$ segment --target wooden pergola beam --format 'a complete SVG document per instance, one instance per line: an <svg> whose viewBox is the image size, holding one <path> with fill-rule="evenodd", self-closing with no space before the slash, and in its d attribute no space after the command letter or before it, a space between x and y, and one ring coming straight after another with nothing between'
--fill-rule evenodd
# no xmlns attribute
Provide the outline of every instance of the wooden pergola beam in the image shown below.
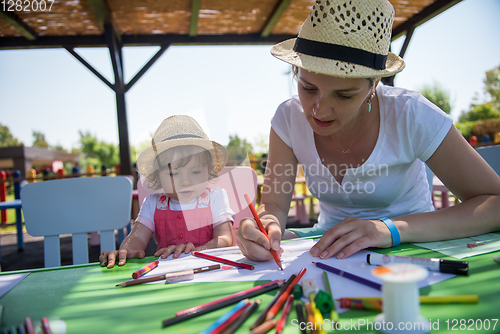
<svg viewBox="0 0 500 334"><path fill-rule="evenodd" d="M274 27L278 22L284 12L289 5L291 1L292 0L281 0L277 5L272 14L266 23L261 33L261 37L268 37Z"/></svg>
<svg viewBox="0 0 500 334"><path fill-rule="evenodd" d="M10 24L25 38L28 40L34 40L38 37L35 31L27 25L25 23L18 15L11 11L4 11L3 8L0 11L0 17L7 21Z"/></svg>
<svg viewBox="0 0 500 334"><path fill-rule="evenodd" d="M105 0L87 0L87 1L97 20L101 29L102 29L103 33L106 25L111 25L113 33L121 44L121 37L119 32L113 19L109 6Z"/></svg>

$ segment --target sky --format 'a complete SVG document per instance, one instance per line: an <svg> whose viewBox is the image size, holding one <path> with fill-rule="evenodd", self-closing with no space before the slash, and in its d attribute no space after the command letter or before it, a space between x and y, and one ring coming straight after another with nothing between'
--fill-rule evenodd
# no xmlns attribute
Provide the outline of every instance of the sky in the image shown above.
<svg viewBox="0 0 500 334"><path fill-rule="evenodd" d="M137 148L151 140L151 136L163 119L176 114L186 114L195 118L211 138L226 146L230 135L237 135L253 144L255 149L262 149L261 143L267 141L271 119L278 105L296 93L296 85L290 74L290 66L272 56L270 46L171 46L126 95L126 104L130 143ZM37 50L0 50L0 124L8 127L13 136L29 147L33 142L32 131L42 132L50 146L60 145L68 150L79 147L80 132L88 132L99 140L118 145L118 132L114 92L64 49L41 49ZM416 29L404 57L406 64L405 70L396 76L395 86L416 90L426 85L438 84L451 94L452 115L456 121L461 112L468 109L474 97L484 98L484 73L500 64L500 0L465 0ZM124 52L125 79L127 83L157 51L158 47L125 47ZM78 48L77 52L97 69L112 83L113 79L108 50L104 48ZM392 51L399 54L404 37L392 42Z"/></svg>

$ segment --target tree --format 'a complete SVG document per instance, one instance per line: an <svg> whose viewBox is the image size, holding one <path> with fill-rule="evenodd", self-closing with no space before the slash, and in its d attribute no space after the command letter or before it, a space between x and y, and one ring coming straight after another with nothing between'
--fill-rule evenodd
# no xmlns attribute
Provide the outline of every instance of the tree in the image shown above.
<svg viewBox="0 0 500 334"><path fill-rule="evenodd" d="M33 142L32 146L34 147L49 148L49 145L45 139L45 135L43 133L36 131L32 131L33 138Z"/></svg>
<svg viewBox="0 0 500 334"><path fill-rule="evenodd" d="M490 95L492 104L496 111L500 113L500 66L486 72L486 77L484 81L486 87L485 88L486 93Z"/></svg>
<svg viewBox="0 0 500 334"><path fill-rule="evenodd" d="M3 147L20 146L24 144L18 140L19 139L14 138L10 131L8 127L1 124L0 125L0 147Z"/></svg>
<svg viewBox="0 0 500 334"><path fill-rule="evenodd" d="M245 139L241 139L236 135L230 135L229 137L230 139L228 144L226 147L228 151L230 160L234 161L238 161L242 160L246 158L248 154L252 153L253 149L252 145Z"/></svg>
<svg viewBox="0 0 500 334"><path fill-rule="evenodd" d="M442 88L439 83L436 82L432 85L424 85L420 91L423 96L443 110L446 114L450 114L452 107L450 101L450 96L449 92Z"/></svg>
<svg viewBox="0 0 500 334"><path fill-rule="evenodd" d="M462 111L459 120L461 122L496 119L500 119L500 66L486 72L486 77L484 81L485 85L486 99L481 103L478 98L475 98L468 111Z"/></svg>
<svg viewBox="0 0 500 334"><path fill-rule="evenodd" d="M117 147L113 144L100 141L88 132L84 133L79 131L80 136L81 152L87 156L87 163L95 165L102 165L113 166L120 162L119 155L119 151Z"/></svg>

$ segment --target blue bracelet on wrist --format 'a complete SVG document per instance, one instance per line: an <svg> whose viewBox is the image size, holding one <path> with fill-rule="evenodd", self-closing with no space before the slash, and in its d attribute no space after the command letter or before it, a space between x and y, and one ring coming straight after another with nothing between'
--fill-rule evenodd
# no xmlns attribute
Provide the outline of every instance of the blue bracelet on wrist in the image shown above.
<svg viewBox="0 0 500 334"><path fill-rule="evenodd" d="M384 217L379 219L387 226L390 231L392 238L393 244L392 242L392 247L398 246L400 244L400 240L401 241L399 232L397 228L391 219Z"/></svg>

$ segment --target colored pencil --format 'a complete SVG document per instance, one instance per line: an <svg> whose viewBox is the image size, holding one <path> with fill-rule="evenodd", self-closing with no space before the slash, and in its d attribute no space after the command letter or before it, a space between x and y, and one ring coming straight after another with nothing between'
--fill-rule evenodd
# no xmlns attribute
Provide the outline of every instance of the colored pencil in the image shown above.
<svg viewBox="0 0 500 334"><path fill-rule="evenodd" d="M227 319L210 332L208 333L211 334L220 334L233 323L240 317L241 317L244 312L252 305L255 303L253 302L247 302L246 305L245 305L233 314Z"/></svg>
<svg viewBox="0 0 500 334"><path fill-rule="evenodd" d="M382 285L378 283L374 282L358 276L330 266L320 262L313 262L314 265L329 272L331 272L338 275L352 280L378 290L381 290Z"/></svg>
<svg viewBox="0 0 500 334"><path fill-rule="evenodd" d="M292 274L288 280L286 282L275 295L268 305L266 307L260 314L257 319L250 327L250 329L256 328L258 326L263 323L266 319L267 314L269 310L279 298L288 287L294 279L296 276L296 274Z"/></svg>
<svg viewBox="0 0 500 334"><path fill-rule="evenodd" d="M221 334L232 334L255 312L259 306L261 302L262 301L258 300L253 302L252 303L245 311L244 309L244 311L238 319L231 324L227 328L223 330Z"/></svg>
<svg viewBox="0 0 500 334"><path fill-rule="evenodd" d="M217 300L194 307L178 312L175 317L163 321L162 324L164 328L174 324L208 313L238 302L246 298L251 298L264 293L279 288L283 284L283 280L277 280L261 285L221 298Z"/></svg>
<svg viewBox="0 0 500 334"><path fill-rule="evenodd" d="M308 324L311 323L311 329L310 333L313 334L317 334L316 326L315 324L313 311L312 311L310 302L305 302L304 306L306 311L306 315Z"/></svg>
<svg viewBox="0 0 500 334"><path fill-rule="evenodd" d="M247 194L244 194L244 196L252 213L261 232L269 239L269 237L254 207L252 202ZM281 270L283 270L282 264L280 259L276 251L271 248L270 251L275 261Z"/></svg>
<svg viewBox="0 0 500 334"><path fill-rule="evenodd" d="M198 333L201 334L207 334L212 333L212 331L216 329L219 325L223 324L226 320L230 318L241 309L248 305L248 300L246 299L239 302L227 312L225 313L221 316L213 323L209 326L200 332Z"/></svg>
<svg viewBox="0 0 500 334"><path fill-rule="evenodd" d="M274 319L270 319L272 320L269 320L255 328L250 331L250 334L264 334L266 333L276 326L278 320Z"/></svg>
<svg viewBox="0 0 500 334"><path fill-rule="evenodd" d="M325 286L327 291L326 291L332 298L333 300L333 295L331 289L330 283L328 277L328 275L326 271L323 271L323 277ZM336 310L335 304L333 301L333 307L330 313L331 316L331 320L334 322L338 322L339 320L339 316L337 311Z"/></svg>
<svg viewBox="0 0 500 334"><path fill-rule="evenodd" d="M254 266L249 264L238 262L233 261L226 259L203 253L197 252L195 252L191 253L195 256L199 257L213 261L227 264L245 269L254 270Z"/></svg>
<svg viewBox="0 0 500 334"><path fill-rule="evenodd" d="M158 275L146 278L128 281L115 285L124 287L136 285L151 282L162 280L166 280L168 276L169 277L172 277L178 274L184 274L188 271L186 270L182 271L172 272L166 274ZM219 269L222 267L218 264L214 265L191 269L193 274Z"/></svg>
<svg viewBox="0 0 500 334"><path fill-rule="evenodd" d="M132 278L136 279L149 272L157 267L159 263L159 260L156 260L136 271L132 274Z"/></svg>
<svg viewBox="0 0 500 334"><path fill-rule="evenodd" d="M35 334L35 330L33 322L31 318L26 316L25 321L26 334Z"/></svg>
<svg viewBox="0 0 500 334"><path fill-rule="evenodd" d="M307 326L305 319L304 312L304 308L303 303L299 300L298 300L295 306L296 307L296 311L299 323L299 327L301 331L302 334L307 334L306 328Z"/></svg>
<svg viewBox="0 0 500 334"><path fill-rule="evenodd" d="M479 300L478 295L455 295L451 296L419 296L420 303L425 304L450 304L454 303L467 304L476 304ZM341 302L344 300L361 300L378 301L382 301L382 297L344 297L346 298L335 299Z"/></svg>
<svg viewBox="0 0 500 334"><path fill-rule="evenodd" d="M278 299L275 304L271 307L266 316L266 320L269 320L275 317L276 313L277 314L288 297L290 295L293 288L300 280L305 273L306 272L306 268L302 268L292 282L284 292Z"/></svg>
<svg viewBox="0 0 500 334"><path fill-rule="evenodd" d="M287 319L293 304L294 298L293 294L290 294L288 297L282 313L281 317L276 325L276 334L281 334L286 324Z"/></svg>
<svg viewBox="0 0 500 334"><path fill-rule="evenodd" d="M41 320L41 325L43 334L52 334L52 329L51 331L50 324L48 318L44 317L42 317Z"/></svg>

